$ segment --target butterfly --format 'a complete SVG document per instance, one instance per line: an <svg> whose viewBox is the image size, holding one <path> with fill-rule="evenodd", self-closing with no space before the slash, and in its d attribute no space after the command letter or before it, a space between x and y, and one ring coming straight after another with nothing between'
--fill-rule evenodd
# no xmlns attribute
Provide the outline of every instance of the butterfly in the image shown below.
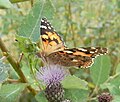
<svg viewBox="0 0 120 102"><path fill-rule="evenodd" d="M66 46L60 35L57 33L51 25L46 18L42 18L41 20L40 31L41 32L40 37L42 44L41 42L42 47L42 51L37 54L38 56L42 58L43 61L50 64L57 64L63 66L68 67L72 66L85 68L90 67L93 63L94 58L98 56L98 55L102 55L107 53L107 48L95 47L86 47L74 48L70 48L66 47Z"/></svg>

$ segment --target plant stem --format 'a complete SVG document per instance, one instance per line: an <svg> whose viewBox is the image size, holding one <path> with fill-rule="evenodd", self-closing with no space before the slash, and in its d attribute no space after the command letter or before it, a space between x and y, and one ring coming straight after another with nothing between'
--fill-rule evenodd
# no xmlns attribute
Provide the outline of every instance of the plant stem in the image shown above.
<svg viewBox="0 0 120 102"><path fill-rule="evenodd" d="M29 62L29 66L34 79L35 79L35 80L38 84L38 79L37 81L33 68L32 64L34 61L34 59L29 58L27 59ZM39 84L38 86L41 92L41 90L42 90Z"/></svg>
<svg viewBox="0 0 120 102"><path fill-rule="evenodd" d="M76 47L75 35L73 22L70 23L70 28L72 36L72 39L74 47ZM68 10L69 14L68 12L69 16L69 21L72 20L72 14L71 5L72 4L68 3Z"/></svg>
<svg viewBox="0 0 120 102"><path fill-rule="evenodd" d="M7 59L13 68L17 73L20 78L20 81L24 83L28 83L28 82L21 69L19 63L16 62L18 61L15 61L11 55L10 56L9 52L6 47L1 38L0 39L0 48L2 51L4 55L4 57L5 55ZM35 96L36 92L31 86L30 86L27 87Z"/></svg>
<svg viewBox="0 0 120 102"><path fill-rule="evenodd" d="M7 58L7 59L10 63L19 76L22 83L23 82L27 82L26 78L25 77L20 68L19 64L16 63L16 62L8 52L8 51L3 42L2 41L1 37L0 40L0 47L3 53Z"/></svg>
<svg viewBox="0 0 120 102"><path fill-rule="evenodd" d="M35 0L31 0L31 7L33 7L34 1Z"/></svg>

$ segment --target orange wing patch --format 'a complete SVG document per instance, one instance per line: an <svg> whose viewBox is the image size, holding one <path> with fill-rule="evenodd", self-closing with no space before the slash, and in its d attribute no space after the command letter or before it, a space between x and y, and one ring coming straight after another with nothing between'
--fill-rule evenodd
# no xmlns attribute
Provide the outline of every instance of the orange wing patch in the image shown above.
<svg viewBox="0 0 120 102"><path fill-rule="evenodd" d="M50 33L52 32L46 32L47 35L48 33L48 37L52 40L57 39L58 43L61 43L62 42L60 37L54 32Z"/></svg>
<svg viewBox="0 0 120 102"><path fill-rule="evenodd" d="M73 55L77 55L86 56L90 57L92 54L85 54L87 53L76 51L78 52L73 53Z"/></svg>

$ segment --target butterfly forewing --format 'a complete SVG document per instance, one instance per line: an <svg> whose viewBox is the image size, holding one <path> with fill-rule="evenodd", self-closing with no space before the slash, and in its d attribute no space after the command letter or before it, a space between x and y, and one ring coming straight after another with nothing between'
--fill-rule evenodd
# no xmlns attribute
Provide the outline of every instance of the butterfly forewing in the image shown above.
<svg viewBox="0 0 120 102"><path fill-rule="evenodd" d="M62 39L56 31L55 33L55 31L51 25L47 20L46 18L42 18L41 20L41 24L40 28L41 36L40 35L42 42L42 48L45 53L46 51L46 54L49 54L55 51L62 50L63 50L65 46L62 40Z"/></svg>

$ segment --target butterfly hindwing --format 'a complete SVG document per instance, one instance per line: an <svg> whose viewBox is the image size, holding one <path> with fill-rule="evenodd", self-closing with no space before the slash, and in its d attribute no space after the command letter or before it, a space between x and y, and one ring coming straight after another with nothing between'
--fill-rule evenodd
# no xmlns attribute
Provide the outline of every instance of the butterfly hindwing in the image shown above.
<svg viewBox="0 0 120 102"><path fill-rule="evenodd" d="M69 66L73 66L86 68L92 65L93 61L94 58L99 55L107 53L106 51L108 50L105 48L95 47L97 48L93 47L89 47L87 48L77 48L67 49L69 48L62 50L64 51L60 51L53 53L52 53L48 56L48 60L49 60L51 64L51 60L54 64L58 64L69 67Z"/></svg>

